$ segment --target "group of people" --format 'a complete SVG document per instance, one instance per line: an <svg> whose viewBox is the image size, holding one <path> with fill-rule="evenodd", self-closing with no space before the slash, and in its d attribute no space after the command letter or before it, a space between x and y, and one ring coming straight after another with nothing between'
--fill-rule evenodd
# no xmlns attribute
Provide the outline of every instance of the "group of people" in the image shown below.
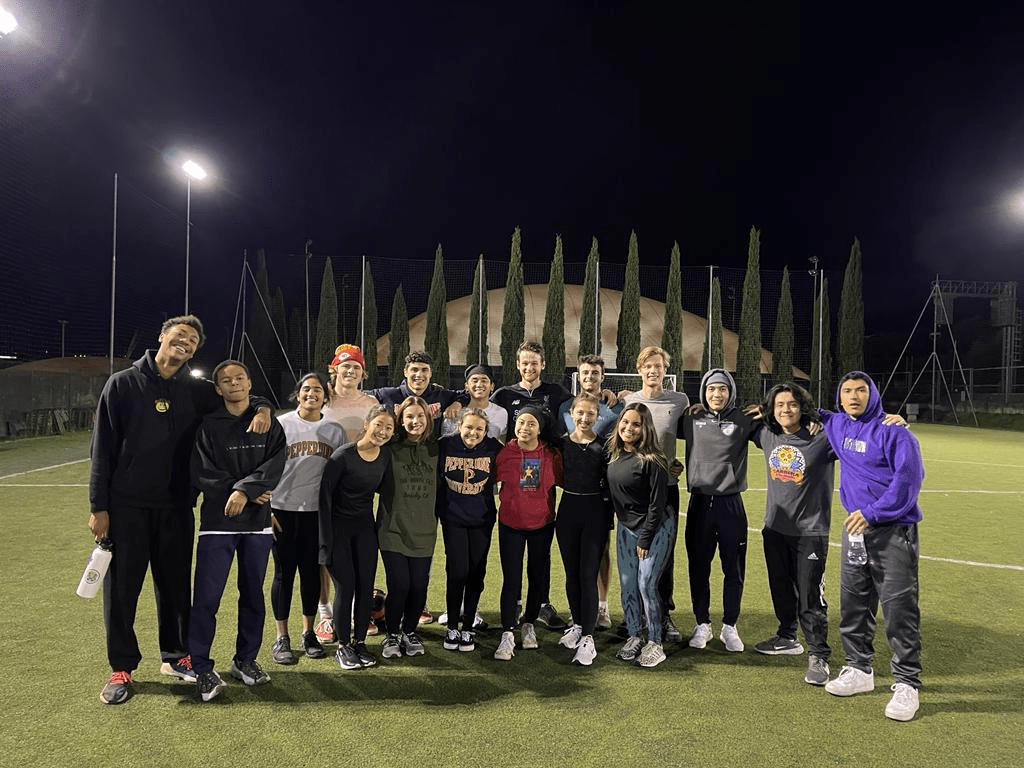
<svg viewBox="0 0 1024 768"><path fill-rule="evenodd" d="M741 494L746 488L748 442L763 449L768 480L763 546L778 632L753 647L763 654L802 654L797 625L810 649L805 680L841 697L872 690L875 613L881 600L895 681L886 716L909 721L919 708L920 640L917 576L917 498L924 472L917 440L884 415L879 394L868 374L852 371L840 381L836 412L814 410L810 394L794 383L776 385L758 407L740 409L729 371L712 368L701 380L699 405L663 385L671 358L660 347L645 347L636 360L642 389L617 395L602 388L605 364L597 355L579 358L580 394L543 380L543 347L527 340L516 353L520 381L494 391L490 369L479 363L465 369L466 388L457 392L431 383L431 359L420 351L407 356L402 384L364 392L365 364L358 346L339 345L328 376L302 375L292 395L297 409L273 420L265 400L250 396L251 381L244 363L228 359L215 368L212 384L189 376L186 364L203 341L202 324L192 315L166 321L158 348L110 379L101 395L93 437L90 530L113 541L114 559L103 588L110 676L100 698L111 705L127 700L140 657L133 625L142 580L150 563L157 595L163 673L196 682L201 700L212 700L225 686L209 657L218 608L235 553L238 558L238 633L230 674L250 686L270 680L257 660L265 616L262 586L271 552L275 566L270 599L278 629L271 656L279 664L296 662L287 627L296 573L302 609L301 654L325 657L324 640L337 640L335 659L345 671L377 664L366 635L382 628L379 655L387 660L426 653L418 627L424 613L439 520L445 554L444 650L475 651L490 546L496 524L501 567L500 636L493 658L510 661L518 649L538 648L537 623L553 628L560 621L549 597L552 543L558 540L571 618L558 643L573 652L571 663L590 666L597 657L594 632L612 625L606 598L612 537L617 561L625 642L615 656L648 668L664 662L666 642L705 648L712 639L710 574L716 550L724 573L720 640L731 653L745 650L738 627L745 573L747 518ZM849 514L843 522L840 631L847 665L830 681L827 607L823 596L835 460L843 463L840 498ZM684 472L689 497L683 534L694 626L687 639L674 625L674 561L680 514L679 481ZM383 615L374 622L375 576L379 557L387 576ZM189 590L194 532L192 505L202 493L194 588ZM685 440L685 462L676 457L677 439Z"/></svg>

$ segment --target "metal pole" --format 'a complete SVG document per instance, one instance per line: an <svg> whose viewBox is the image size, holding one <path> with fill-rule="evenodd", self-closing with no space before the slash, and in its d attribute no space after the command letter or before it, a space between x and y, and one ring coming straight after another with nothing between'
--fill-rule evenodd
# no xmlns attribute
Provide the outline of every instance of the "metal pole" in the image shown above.
<svg viewBox="0 0 1024 768"><path fill-rule="evenodd" d="M364 307L365 292L366 258L364 253L362 257L362 269L360 285L360 297L359 301L360 313L359 328L360 326L360 350L365 352L365 305Z"/></svg>
<svg viewBox="0 0 1024 768"><path fill-rule="evenodd" d="M483 324L483 306L485 299L486 292L483 256L479 255L480 291L478 302L478 363L485 365L488 363L483 358L483 335L484 331Z"/></svg>
<svg viewBox="0 0 1024 768"><path fill-rule="evenodd" d="M61 326L61 358L65 358L65 335L66 327L70 322L66 320L58 320L58 322Z"/></svg>
<svg viewBox="0 0 1024 768"><path fill-rule="evenodd" d="M709 291L707 317L707 338L708 360L708 371L713 367L712 358L712 317L713 295L713 274L714 266L709 266Z"/></svg>
<svg viewBox="0 0 1024 768"><path fill-rule="evenodd" d="M931 360L932 364L931 379L931 422L935 423L936 378L936 365L940 363L937 354L938 321L939 283L938 284L939 277L938 274L932 288L933 313L932 352Z"/></svg>
<svg viewBox="0 0 1024 768"><path fill-rule="evenodd" d="M312 243L312 239L307 239L305 247L305 290L306 312L306 336L307 342L306 346L307 356L306 370L312 370L312 341L310 335L310 304L309 281L309 264L311 256L310 247Z"/></svg>
<svg viewBox="0 0 1024 768"><path fill-rule="evenodd" d="M600 261L595 261L595 299L594 322L594 354L600 355L601 351L600 320L601 315L600 306L601 297L600 296L600 280L599 276L600 268Z"/></svg>
<svg viewBox="0 0 1024 768"><path fill-rule="evenodd" d="M191 176L187 175L187 206L186 221L187 225L186 230L186 251L185 274L185 289L184 308L185 314L189 314L189 280L190 258L190 230L191 226L190 215L190 200Z"/></svg>
<svg viewBox="0 0 1024 768"><path fill-rule="evenodd" d="M823 315L824 306L823 302L824 288L824 277L823 273L819 275L818 284L819 289L818 312L818 332L819 336L818 353L818 370L817 393L817 400L819 407L822 402L823 364L823 349L825 341L823 337Z"/></svg>
<svg viewBox="0 0 1024 768"><path fill-rule="evenodd" d="M117 173L114 173L113 225L112 264L111 299L110 326L109 367L109 374L113 374L114 359L115 313L116 271L117 237L117 226L118 180Z"/></svg>

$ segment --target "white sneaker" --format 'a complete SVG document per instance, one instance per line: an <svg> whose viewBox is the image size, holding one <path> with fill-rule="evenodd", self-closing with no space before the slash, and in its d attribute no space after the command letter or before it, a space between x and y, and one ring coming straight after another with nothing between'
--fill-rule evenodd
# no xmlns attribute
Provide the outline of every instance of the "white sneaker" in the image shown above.
<svg viewBox="0 0 1024 768"><path fill-rule="evenodd" d="M919 708L919 693L917 689L905 683L896 683L891 686L893 694L885 709L885 715L890 719L898 721L909 721L913 719Z"/></svg>
<svg viewBox="0 0 1024 768"><path fill-rule="evenodd" d="M713 636L711 626L708 622L695 625L688 643L689 647L697 649L701 649L705 648L708 642Z"/></svg>
<svg viewBox="0 0 1024 768"><path fill-rule="evenodd" d="M661 643L648 642L641 651L637 659L640 666L645 667L654 667L667 659Z"/></svg>
<svg viewBox="0 0 1024 768"><path fill-rule="evenodd" d="M447 625L448 621L447 622L448 617L447 610L439 616L437 620L440 625L445 626Z"/></svg>
<svg viewBox="0 0 1024 768"><path fill-rule="evenodd" d="M521 626L521 645L523 649L538 649L538 643L536 634L533 623L523 623Z"/></svg>
<svg viewBox="0 0 1024 768"><path fill-rule="evenodd" d="M617 659L630 662L635 661L641 650L644 644L642 638L638 636L631 636L616 654Z"/></svg>
<svg viewBox="0 0 1024 768"><path fill-rule="evenodd" d="M509 661L514 655L515 641L513 632L509 631L504 631L499 645L494 654L494 659Z"/></svg>
<svg viewBox="0 0 1024 768"><path fill-rule="evenodd" d="M606 630L612 628L612 622L610 616L609 610L607 605L599 607L596 625L596 629Z"/></svg>
<svg viewBox="0 0 1024 768"><path fill-rule="evenodd" d="M858 693L869 692L874 689L874 677L873 672L867 673L850 666L843 666L837 678L825 684L825 690L831 694L838 696L851 696Z"/></svg>
<svg viewBox="0 0 1024 768"><path fill-rule="evenodd" d="M590 634L582 637L576 647L576 652L572 660L572 663L588 666L592 665L597 655L596 649L593 638Z"/></svg>
<svg viewBox="0 0 1024 768"><path fill-rule="evenodd" d="M582 637L582 626L575 624L563 632L562 636L559 640L559 645L569 649L576 649Z"/></svg>
<svg viewBox="0 0 1024 768"><path fill-rule="evenodd" d="M731 625L723 624L719 639L725 644L727 650L731 652L742 652L744 649L744 644L739 636L735 625Z"/></svg>

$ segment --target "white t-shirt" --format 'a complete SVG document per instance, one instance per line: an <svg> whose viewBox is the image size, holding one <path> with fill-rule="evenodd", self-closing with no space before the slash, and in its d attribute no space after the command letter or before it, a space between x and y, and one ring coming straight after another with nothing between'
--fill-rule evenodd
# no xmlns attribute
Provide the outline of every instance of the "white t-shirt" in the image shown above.
<svg viewBox="0 0 1024 768"><path fill-rule="evenodd" d="M294 411L277 417L286 434L287 446L285 466L280 482L272 493L271 508L292 511L317 511L319 504L320 481L327 461L335 449L346 443L346 429L338 422L324 417L315 422L305 421Z"/></svg>

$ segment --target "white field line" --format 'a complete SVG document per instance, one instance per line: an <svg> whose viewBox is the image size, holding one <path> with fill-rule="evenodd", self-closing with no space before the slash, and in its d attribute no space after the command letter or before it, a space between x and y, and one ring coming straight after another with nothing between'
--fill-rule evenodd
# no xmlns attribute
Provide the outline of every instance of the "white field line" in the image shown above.
<svg viewBox="0 0 1024 768"><path fill-rule="evenodd" d="M0 488L78 488L88 488L88 483L70 484L41 484L25 483L0 483Z"/></svg>
<svg viewBox="0 0 1024 768"><path fill-rule="evenodd" d="M0 480L16 477L35 472L50 470L90 461L91 460L88 458L66 462L60 464L37 468L33 469L1 476L0 475Z"/></svg>

